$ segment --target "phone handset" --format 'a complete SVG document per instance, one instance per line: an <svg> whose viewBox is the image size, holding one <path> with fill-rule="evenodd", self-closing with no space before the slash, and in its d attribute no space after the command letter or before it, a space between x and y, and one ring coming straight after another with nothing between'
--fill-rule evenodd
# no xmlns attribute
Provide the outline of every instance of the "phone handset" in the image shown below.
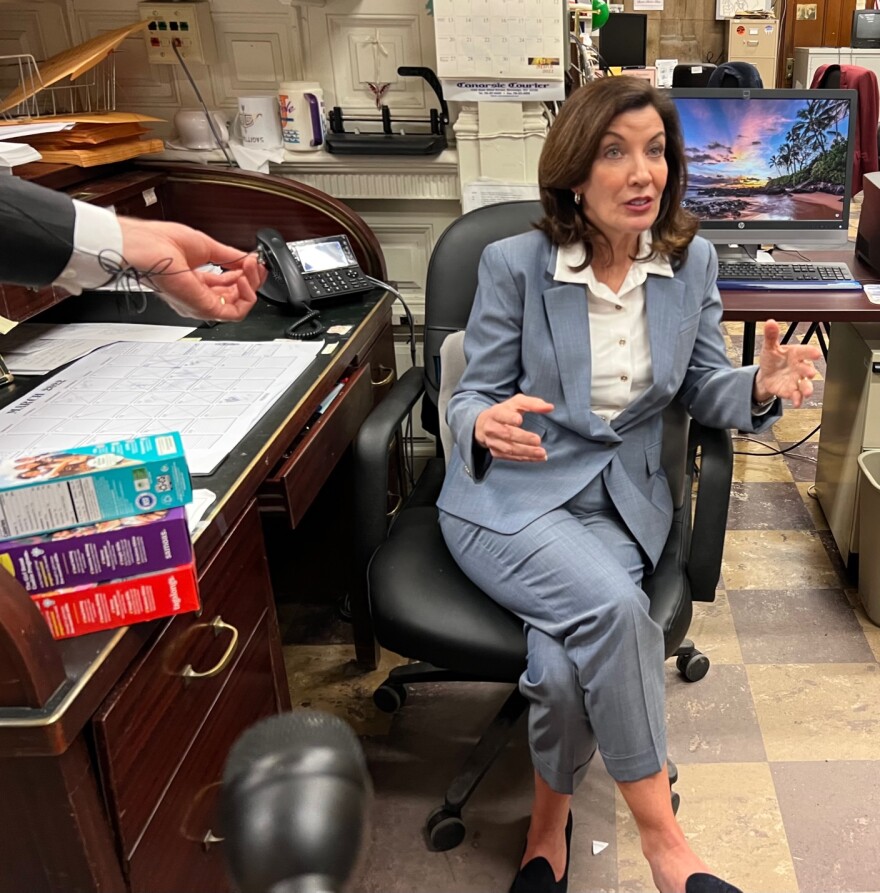
<svg viewBox="0 0 880 893"><path fill-rule="evenodd" d="M326 328L318 321L319 313L311 308L311 296L307 285L296 265L286 242L276 229L265 227L257 231L257 247L268 273L265 281L258 291L259 295L272 302L286 306L299 317L287 330L288 337L301 340L309 340L324 334Z"/></svg>

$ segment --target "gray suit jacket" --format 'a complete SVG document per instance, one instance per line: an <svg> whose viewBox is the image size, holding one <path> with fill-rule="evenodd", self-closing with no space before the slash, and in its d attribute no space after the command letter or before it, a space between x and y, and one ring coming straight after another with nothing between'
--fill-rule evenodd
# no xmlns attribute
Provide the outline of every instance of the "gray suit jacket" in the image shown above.
<svg viewBox="0 0 880 893"><path fill-rule="evenodd" d="M716 285L717 259L713 246L699 237L692 242L687 259L672 279L649 274L645 286L653 384L609 424L591 411L591 368L588 305L582 285L554 281L557 250L545 235L536 231L488 245L481 258L478 287L464 342L467 367L447 410L447 420L456 441L438 505L443 511L501 533L514 533L545 513L565 503L601 473L617 510L648 557L650 572L667 539L673 506L661 464L662 410L674 399L680 400L693 418L707 426L761 431L780 418L780 400L762 417L752 415L752 391L756 367L731 368L720 327L722 305ZM549 415L526 414L523 427L540 435L549 457L545 464L493 460L472 438L476 419L484 409L519 392L551 402L556 407Z"/></svg>

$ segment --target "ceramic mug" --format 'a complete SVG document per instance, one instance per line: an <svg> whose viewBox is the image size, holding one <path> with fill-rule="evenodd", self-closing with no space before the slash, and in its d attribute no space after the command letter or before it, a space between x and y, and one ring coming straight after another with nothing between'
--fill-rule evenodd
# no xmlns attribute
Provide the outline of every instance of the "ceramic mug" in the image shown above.
<svg viewBox="0 0 880 893"><path fill-rule="evenodd" d="M313 151L322 148L325 134L323 92L318 82L284 82L279 85L278 97L283 139L285 148L294 151Z"/></svg>
<svg viewBox="0 0 880 893"><path fill-rule="evenodd" d="M188 149L212 149L217 148L217 141L212 131L205 112L201 109L182 109L175 113L173 121L178 135L180 145ZM222 143L228 143L229 135L225 116L218 111L211 111L210 115Z"/></svg>
<svg viewBox="0 0 880 893"><path fill-rule="evenodd" d="M237 99L238 111L236 129L242 144L248 147L270 149L279 148L282 144L281 124L277 96L250 96Z"/></svg>

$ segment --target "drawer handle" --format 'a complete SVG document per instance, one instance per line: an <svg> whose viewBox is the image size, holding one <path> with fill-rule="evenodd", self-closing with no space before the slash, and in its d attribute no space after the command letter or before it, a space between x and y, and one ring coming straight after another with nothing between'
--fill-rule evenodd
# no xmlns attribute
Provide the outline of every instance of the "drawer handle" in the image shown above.
<svg viewBox="0 0 880 893"><path fill-rule="evenodd" d="M210 851L212 845L224 842L225 838L214 835L211 829L209 829L202 840L202 846L205 852Z"/></svg>
<svg viewBox="0 0 880 893"><path fill-rule="evenodd" d="M395 373L393 369L379 364L378 369L381 373L385 373L387 369L385 377L378 381L371 381L372 386L376 388L383 387L389 384L393 381Z"/></svg>
<svg viewBox="0 0 880 893"><path fill-rule="evenodd" d="M231 641L224 654L213 668L203 672L196 672L190 663L182 670L181 675L186 679L197 679L214 677L223 671L230 663L238 645L239 631L232 625L225 623L218 614L207 626L213 627L215 636L219 635L221 630L229 630L231 634Z"/></svg>

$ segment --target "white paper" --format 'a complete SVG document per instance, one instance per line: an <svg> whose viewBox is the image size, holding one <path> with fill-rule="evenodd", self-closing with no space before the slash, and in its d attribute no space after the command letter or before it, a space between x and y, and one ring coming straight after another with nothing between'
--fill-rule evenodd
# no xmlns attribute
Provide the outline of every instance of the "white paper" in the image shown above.
<svg viewBox="0 0 880 893"><path fill-rule="evenodd" d="M770 7L769 0L716 0L716 20L734 18L738 15L745 12L762 11L769 11Z"/></svg>
<svg viewBox="0 0 880 893"><path fill-rule="evenodd" d="M466 213L477 208L506 201L534 200L539 198L539 189L538 185L522 184L515 184L498 181L473 181L466 184L462 191L462 211Z"/></svg>
<svg viewBox="0 0 880 893"><path fill-rule="evenodd" d="M655 72L655 85L659 88L671 88L672 84L673 74L675 66L678 65L678 59L657 59L654 64Z"/></svg>
<svg viewBox="0 0 880 893"><path fill-rule="evenodd" d="M10 124L8 125L0 124L0 140L13 140L18 138L47 133L58 132L72 129L74 126L74 122L43 122L45 123L25 124Z"/></svg>
<svg viewBox="0 0 880 893"><path fill-rule="evenodd" d="M22 375L46 374L67 363L80 358L99 348L118 341L137 341L166 343L177 341L196 330L190 326L168 326L113 323L77 323L55 325L25 323L15 328L11 333L0 339L0 351L12 373Z"/></svg>
<svg viewBox="0 0 880 893"><path fill-rule="evenodd" d="M78 361L0 411L0 461L30 454L172 431L180 432L191 474L210 474L310 364L324 342L227 342L186 341L169 344L122 342L105 347Z"/></svg>
<svg viewBox="0 0 880 893"><path fill-rule="evenodd" d="M458 79L445 79L441 81L445 99L458 102L473 101L561 101L565 99L564 80L543 80L525 81L490 79L460 78Z"/></svg>
<svg viewBox="0 0 880 893"><path fill-rule="evenodd" d="M649 10L652 11L662 11L664 8L664 0L633 0L633 9L643 11Z"/></svg>
<svg viewBox="0 0 880 893"><path fill-rule="evenodd" d="M42 160L42 155L30 145L25 143L9 142L0 142L0 166L11 168L20 164L28 163Z"/></svg>
<svg viewBox="0 0 880 893"><path fill-rule="evenodd" d="M189 504L185 506L185 511L190 534L194 534L201 525L201 521L205 514L216 499L215 493L207 489L194 489L192 493L193 501Z"/></svg>

